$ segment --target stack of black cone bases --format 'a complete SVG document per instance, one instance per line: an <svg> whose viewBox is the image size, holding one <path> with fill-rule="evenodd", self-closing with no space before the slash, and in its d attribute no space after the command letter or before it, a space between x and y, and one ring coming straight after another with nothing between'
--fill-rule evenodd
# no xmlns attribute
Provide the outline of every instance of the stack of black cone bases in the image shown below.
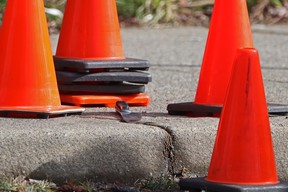
<svg viewBox="0 0 288 192"><path fill-rule="evenodd" d="M151 81L151 75L147 72L150 66L148 61L144 60L127 58L124 55L117 10L116 1L97 0L81 1L75 1L67 0L56 53L54 60L59 90L62 103L66 103L80 105L89 105L98 104L112 107L117 101L121 100L134 105L147 106L150 100L149 96L145 94L145 85Z"/></svg>
<svg viewBox="0 0 288 192"><path fill-rule="evenodd" d="M65 59L54 57L57 78L59 91L62 94L83 94L87 95L112 94L122 95L133 94L139 94L145 92L145 85L152 81L152 77L148 72L150 65L148 61L144 60L128 58L120 60L85 60Z"/></svg>

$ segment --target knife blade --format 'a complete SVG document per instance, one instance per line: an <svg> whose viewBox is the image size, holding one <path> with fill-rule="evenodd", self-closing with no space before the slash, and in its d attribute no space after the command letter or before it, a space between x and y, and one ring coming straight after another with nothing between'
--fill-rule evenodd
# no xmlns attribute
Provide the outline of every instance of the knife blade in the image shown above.
<svg viewBox="0 0 288 192"><path fill-rule="evenodd" d="M115 108L117 113L120 115L121 119L121 121L129 123L137 122L141 120L142 116L142 113L138 113L132 112L130 111L128 103L124 101L117 101L116 104Z"/></svg>

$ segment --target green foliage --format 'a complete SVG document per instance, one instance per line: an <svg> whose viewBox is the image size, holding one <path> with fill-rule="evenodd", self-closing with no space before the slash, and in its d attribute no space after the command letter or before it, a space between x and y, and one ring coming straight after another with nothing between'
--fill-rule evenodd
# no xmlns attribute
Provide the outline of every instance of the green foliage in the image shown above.
<svg viewBox="0 0 288 192"><path fill-rule="evenodd" d="M45 6L46 7L51 8L55 8L60 10L63 11L65 7L66 1L67 0L44 0Z"/></svg>
<svg viewBox="0 0 288 192"><path fill-rule="evenodd" d="M193 7L189 10L185 8L185 13L181 12L181 8L179 5L180 0L116 0L118 9L118 13L121 19L133 19L133 21L144 24L172 23L178 22L179 18L191 18L191 15L195 17L196 19L200 17L202 18L204 17L199 16L199 12L203 13L205 17L209 19L211 10L211 5L206 5ZM65 7L66 0L44 0L45 7L50 8L54 8L60 10L62 13ZM61 17L49 14L47 14L48 19L50 23L50 27L59 28L61 25ZM270 2L269 7L276 8L284 6L285 0L269 0ZM247 0L249 11L253 11L255 6L262 2L261 0ZM0 24L4 12L5 6L7 0L0 0ZM187 0L188 4L197 2L197 1L201 2L203 0ZM269 14L266 9L261 10L266 13L261 15ZM186 12L190 10L190 13Z"/></svg>
<svg viewBox="0 0 288 192"><path fill-rule="evenodd" d="M66 2L66 0L44 0L45 6L46 7L52 8L56 8L60 10L63 10ZM7 0L0 0L0 13L3 13Z"/></svg>
<svg viewBox="0 0 288 192"><path fill-rule="evenodd" d="M141 189L149 190L154 191L178 191L178 185L171 176L161 175L163 176L157 177L151 177L147 179L141 180L139 184Z"/></svg>
<svg viewBox="0 0 288 192"><path fill-rule="evenodd" d="M117 4L118 10L119 15L126 17L135 17L138 9L144 4L145 0L117 0Z"/></svg>
<svg viewBox="0 0 288 192"><path fill-rule="evenodd" d="M2 19L2 15L4 11L6 2L6 0L0 0L0 21Z"/></svg>
<svg viewBox="0 0 288 192"><path fill-rule="evenodd" d="M14 185L12 184L14 183L4 181L0 181L0 191L7 192L5 191L10 192L14 192L14 191L16 192L17 191L17 187Z"/></svg>
<svg viewBox="0 0 288 192"><path fill-rule="evenodd" d="M277 7L279 7L283 6L281 0L270 0L271 4Z"/></svg>
<svg viewBox="0 0 288 192"><path fill-rule="evenodd" d="M32 183L28 181L25 177L21 176L18 177L13 179L11 179L4 181L0 181L0 191L3 192L52 192L56 191L56 186L53 184L47 181L43 180L44 181L39 181Z"/></svg>
<svg viewBox="0 0 288 192"><path fill-rule="evenodd" d="M177 0L117 0L118 12L120 16L128 17L132 17L136 18L139 22L153 24L164 22L172 22L176 19L174 17L177 10Z"/></svg>
<svg viewBox="0 0 288 192"><path fill-rule="evenodd" d="M257 0L247 0L247 4L248 8L250 8L256 5L257 4Z"/></svg>

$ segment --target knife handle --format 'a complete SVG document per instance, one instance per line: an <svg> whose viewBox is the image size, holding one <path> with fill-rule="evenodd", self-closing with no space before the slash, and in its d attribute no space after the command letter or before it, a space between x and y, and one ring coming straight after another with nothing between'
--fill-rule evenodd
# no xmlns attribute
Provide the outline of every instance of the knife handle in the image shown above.
<svg viewBox="0 0 288 192"><path fill-rule="evenodd" d="M127 102L123 101L117 101L116 104L115 108L117 109L115 110L121 111L125 111L129 112L129 106Z"/></svg>

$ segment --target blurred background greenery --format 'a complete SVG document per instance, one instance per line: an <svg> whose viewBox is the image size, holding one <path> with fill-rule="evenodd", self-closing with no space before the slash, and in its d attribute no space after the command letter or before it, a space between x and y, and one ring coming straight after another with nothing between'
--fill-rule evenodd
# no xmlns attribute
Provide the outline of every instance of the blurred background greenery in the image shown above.
<svg viewBox="0 0 288 192"><path fill-rule="evenodd" d="M161 24L162 25L200 25L208 26L211 16L213 8L214 0L117 0L119 19L122 26L139 26L146 25L153 26ZM252 24L253 23L260 23L271 24L287 22L288 20L288 0L247 0L247 4ZM44 0L45 4L49 27L52 31L56 31L60 29L64 9L66 0ZM0 0L0 21L2 18L4 13L6 0Z"/></svg>

